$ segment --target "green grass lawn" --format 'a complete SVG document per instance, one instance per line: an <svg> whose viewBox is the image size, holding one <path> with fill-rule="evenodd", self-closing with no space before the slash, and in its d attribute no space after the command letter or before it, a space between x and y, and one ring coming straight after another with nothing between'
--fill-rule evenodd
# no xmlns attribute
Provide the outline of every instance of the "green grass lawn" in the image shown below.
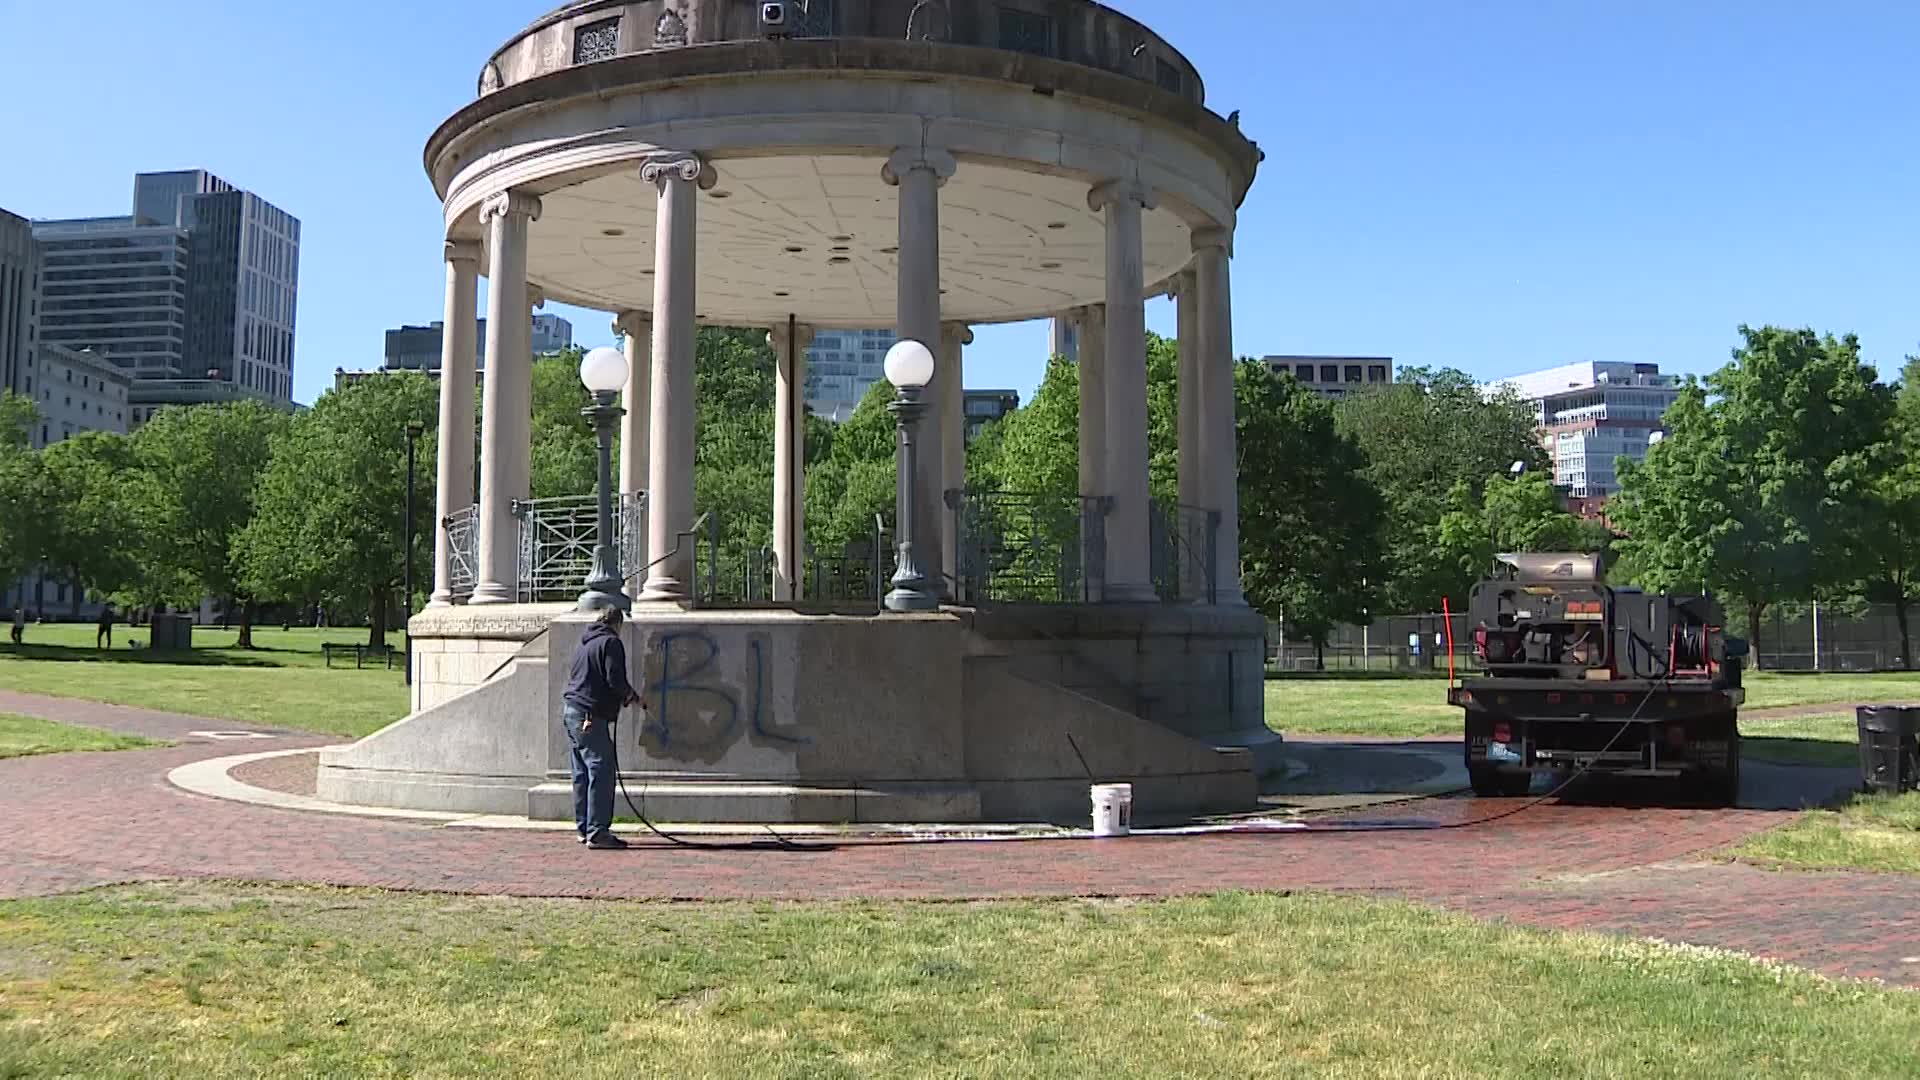
<svg viewBox="0 0 1920 1080"><path fill-rule="evenodd" d="M1266 681L1267 723L1281 733L1338 734L1384 737L1458 736L1461 726L1461 711L1447 706L1445 678L1419 678L1288 676ZM1920 674L1852 675L1777 675L1761 672L1746 675L1747 711L1773 707L1920 700ZM1743 730L1752 730L1743 720Z"/></svg>
<svg viewBox="0 0 1920 1080"><path fill-rule="evenodd" d="M28 717L0 713L0 759L75 751L111 751L152 747L166 744L142 738Z"/></svg>
<svg viewBox="0 0 1920 1080"><path fill-rule="evenodd" d="M1894 796L1860 796L1839 810L1807 812L1791 825L1753 837L1735 850L1739 857L1765 864L1801 869L1855 869L1880 872L1920 873L1920 791Z"/></svg>
<svg viewBox="0 0 1920 1080"><path fill-rule="evenodd" d="M175 655L128 647L130 640L147 641L145 628L116 626L114 650L95 650L92 626L53 625L28 627L25 646L0 645L0 688L128 705L179 713L358 737L405 716L408 698L401 670L324 666L322 642L364 643L365 629L255 629L255 650L236 649L237 631L195 629L193 652ZM389 639L398 647L403 639L397 633Z"/></svg>
<svg viewBox="0 0 1920 1080"><path fill-rule="evenodd" d="M1248 894L1149 903L1076 901L973 904L676 905L421 896L352 891L177 884L0 904L0 1076L894 1076L1611 1076L1912 1075L1920 995L1837 981L1710 950L1497 927L1400 903Z"/></svg>
<svg viewBox="0 0 1920 1080"><path fill-rule="evenodd" d="M1747 719L1741 722L1743 758L1786 764L1852 768L1859 766L1857 718L1851 712L1779 720Z"/></svg>

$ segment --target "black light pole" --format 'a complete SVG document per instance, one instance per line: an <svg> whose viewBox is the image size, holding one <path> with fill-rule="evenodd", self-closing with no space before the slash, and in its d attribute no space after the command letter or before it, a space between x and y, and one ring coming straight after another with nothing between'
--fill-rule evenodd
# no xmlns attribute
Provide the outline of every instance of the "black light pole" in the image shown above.
<svg viewBox="0 0 1920 1080"><path fill-rule="evenodd" d="M611 448L615 426L626 411L616 403L616 397L626 380L628 371L625 358L620 350L604 347L591 350L582 360L580 376L593 401L581 412L593 425L597 438L597 529L591 569L577 607L585 612L615 607L628 611L632 603L623 590L624 573L614 535Z"/></svg>
<svg viewBox="0 0 1920 1080"><path fill-rule="evenodd" d="M413 610L414 588L414 566L416 475L416 445L425 428L422 424L416 422L407 424L405 431L407 443L406 488L404 523L405 538L404 557L404 613L407 623L403 630L405 637L405 685L412 686L411 641L410 620Z"/></svg>
<svg viewBox="0 0 1920 1080"><path fill-rule="evenodd" d="M925 344L907 338L895 344L886 355L883 365L887 379L894 385L897 397L887 407L896 419L899 437L896 471L898 566L891 582L893 587L884 600L885 609L895 612L937 611L939 602L918 565L914 545L915 518L921 494L917 489L917 423L929 408L922 395L934 374L934 357Z"/></svg>

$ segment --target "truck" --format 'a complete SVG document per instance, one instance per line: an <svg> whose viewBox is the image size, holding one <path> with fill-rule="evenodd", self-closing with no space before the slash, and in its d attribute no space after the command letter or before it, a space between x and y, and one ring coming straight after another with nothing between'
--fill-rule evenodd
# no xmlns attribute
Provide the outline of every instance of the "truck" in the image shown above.
<svg viewBox="0 0 1920 1080"><path fill-rule="evenodd" d="M1589 554L1537 553L1498 556L1496 573L1472 589L1466 614L1480 671L1449 688L1449 703L1464 710L1465 761L1473 792L1480 796L1525 796L1536 773L1567 777L1576 771L1669 779L1690 789L1691 795L1719 805L1733 805L1739 793L1741 679L1746 643L1725 633L1724 609L1709 595L1662 594L1605 584L1603 557Z"/></svg>

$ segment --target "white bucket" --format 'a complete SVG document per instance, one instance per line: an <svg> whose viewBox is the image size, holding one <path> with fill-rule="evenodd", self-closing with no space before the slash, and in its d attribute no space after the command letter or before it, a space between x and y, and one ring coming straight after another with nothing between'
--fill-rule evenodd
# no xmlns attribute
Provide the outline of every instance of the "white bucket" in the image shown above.
<svg viewBox="0 0 1920 1080"><path fill-rule="evenodd" d="M1132 796L1132 788L1130 784L1095 785L1091 789L1093 832L1094 837L1117 837L1130 835Z"/></svg>

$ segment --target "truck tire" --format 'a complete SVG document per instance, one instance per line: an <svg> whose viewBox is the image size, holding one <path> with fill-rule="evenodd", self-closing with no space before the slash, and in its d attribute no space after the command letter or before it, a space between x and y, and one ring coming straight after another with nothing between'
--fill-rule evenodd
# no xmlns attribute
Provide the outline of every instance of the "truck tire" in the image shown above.
<svg viewBox="0 0 1920 1080"><path fill-rule="evenodd" d="M1702 773L1700 777L1701 795L1713 805L1725 807L1737 806L1740 790L1741 739L1735 718L1727 717L1717 722L1713 735L1724 738L1727 745L1727 759L1720 767Z"/></svg>

